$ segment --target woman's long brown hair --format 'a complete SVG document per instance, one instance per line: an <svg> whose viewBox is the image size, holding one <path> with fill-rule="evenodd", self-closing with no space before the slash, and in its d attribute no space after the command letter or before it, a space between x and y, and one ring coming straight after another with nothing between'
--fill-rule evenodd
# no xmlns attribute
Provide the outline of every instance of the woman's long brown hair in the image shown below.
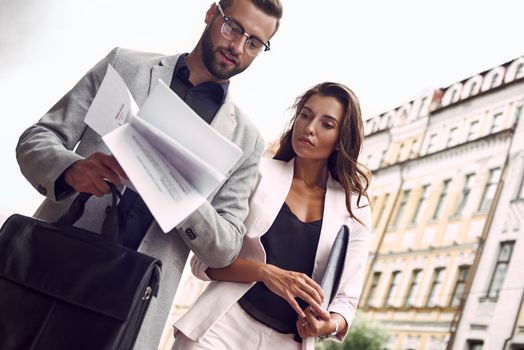
<svg viewBox="0 0 524 350"><path fill-rule="evenodd" d="M368 169L357 161L360 152L362 148L364 136L359 102L355 94L343 84L331 82L324 82L313 87L297 98L293 106L294 114L287 129L281 136L279 148L273 159L288 161L297 156L292 147L292 134L295 121L306 102L314 95L320 95L337 99L344 106L344 116L340 128L340 132L337 146L328 159L328 169L333 179L343 187L346 195L346 206L350 216L362 224L365 224L355 216L351 207L351 198L353 193L357 193L357 208L362 207L360 203L362 196L368 198L367 191L369 186L371 175Z"/></svg>

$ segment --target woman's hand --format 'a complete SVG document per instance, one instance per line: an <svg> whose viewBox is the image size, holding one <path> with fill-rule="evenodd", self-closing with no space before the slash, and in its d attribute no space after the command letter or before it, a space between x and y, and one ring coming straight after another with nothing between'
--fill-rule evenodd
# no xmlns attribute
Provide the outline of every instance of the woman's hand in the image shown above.
<svg viewBox="0 0 524 350"><path fill-rule="evenodd" d="M298 332L301 338L312 337L317 337L326 335L333 332L337 329L337 321L334 316L334 315L324 310L320 312L314 311L309 307L305 311L306 317L298 319L296 324Z"/></svg>
<svg viewBox="0 0 524 350"><path fill-rule="evenodd" d="M306 274L282 269L270 264L264 264L262 271L262 276L261 281L274 293L285 299L302 319L307 316L294 298L298 297L306 302L315 310L322 312L321 304L324 298L322 290L320 286Z"/></svg>

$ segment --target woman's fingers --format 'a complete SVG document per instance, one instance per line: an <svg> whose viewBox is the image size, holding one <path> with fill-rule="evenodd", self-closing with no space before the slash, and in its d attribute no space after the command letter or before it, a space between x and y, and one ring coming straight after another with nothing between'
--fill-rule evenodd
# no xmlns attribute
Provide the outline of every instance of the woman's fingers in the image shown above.
<svg viewBox="0 0 524 350"><path fill-rule="evenodd" d="M306 317L304 312L299 305L295 298L292 294L288 294L286 298L285 298L287 301L291 306L297 313L299 317L304 318Z"/></svg>
<svg viewBox="0 0 524 350"><path fill-rule="evenodd" d="M323 294L320 287L310 277L303 273L296 273L295 278L296 283L298 287L312 297L317 303L317 304L321 304L323 300ZM314 286L318 286L318 289Z"/></svg>
<svg viewBox="0 0 524 350"><path fill-rule="evenodd" d="M320 304L316 303L318 302L308 294L302 290L299 290L296 296L300 298L310 305L315 309L321 309L321 308Z"/></svg>
<svg viewBox="0 0 524 350"><path fill-rule="evenodd" d="M321 286L312 279L308 277L306 280L306 281L310 287L312 287L318 294L320 298L320 301L318 302L322 303L325 297L322 289Z"/></svg>
<svg viewBox="0 0 524 350"><path fill-rule="evenodd" d="M305 333L304 329L304 325L305 319L303 318L299 318L296 323L297 330L300 337L303 338L304 338Z"/></svg>

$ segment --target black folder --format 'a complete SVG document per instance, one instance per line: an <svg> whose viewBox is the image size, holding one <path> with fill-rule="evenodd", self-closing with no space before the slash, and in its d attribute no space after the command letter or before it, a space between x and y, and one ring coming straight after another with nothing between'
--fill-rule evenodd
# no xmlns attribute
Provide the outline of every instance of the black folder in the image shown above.
<svg viewBox="0 0 524 350"><path fill-rule="evenodd" d="M350 232L348 226L342 225L338 232L331 250L321 284L320 284L326 298L322 306L326 308L332 301L338 291L339 286L344 267L347 249L349 242Z"/></svg>

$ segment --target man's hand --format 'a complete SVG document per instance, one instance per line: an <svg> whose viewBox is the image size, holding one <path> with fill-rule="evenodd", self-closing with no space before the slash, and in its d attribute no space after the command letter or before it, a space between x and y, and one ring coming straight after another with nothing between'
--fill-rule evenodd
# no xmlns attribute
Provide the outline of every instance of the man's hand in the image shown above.
<svg viewBox="0 0 524 350"><path fill-rule="evenodd" d="M265 264L262 282L274 293L285 299L297 313L299 317L305 318L306 315L294 298L298 297L305 301L312 307L320 312L322 309L320 306L324 297L321 287L306 274L282 269L270 264Z"/></svg>
<svg viewBox="0 0 524 350"><path fill-rule="evenodd" d="M64 178L65 182L77 192L91 193L99 197L109 193L111 191L105 180L108 180L117 186L121 184L120 178L128 179L126 174L113 156L97 152L85 159L78 161L73 164L65 171Z"/></svg>

